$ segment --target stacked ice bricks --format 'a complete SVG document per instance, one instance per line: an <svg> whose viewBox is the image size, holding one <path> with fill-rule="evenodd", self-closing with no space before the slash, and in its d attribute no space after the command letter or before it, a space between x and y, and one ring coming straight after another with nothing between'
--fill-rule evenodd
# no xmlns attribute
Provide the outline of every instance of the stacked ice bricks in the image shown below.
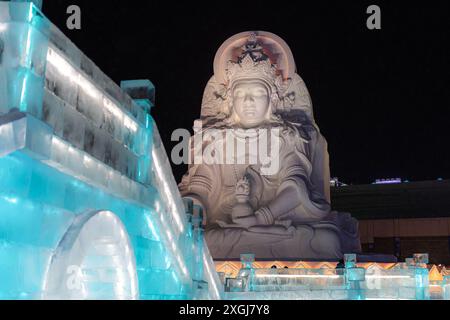
<svg viewBox="0 0 450 320"><path fill-rule="evenodd" d="M145 188L139 188L140 184L151 184L150 172L151 138L152 120L149 113L152 106L150 101L154 96L154 89L148 89L147 98L136 102L110 79L30 3L0 2L0 91L0 115L16 109L46 123L51 128L51 132L46 128L35 123L28 123L41 128L33 128L35 139L27 139L27 147L37 157L46 161L62 170L114 193L122 197L145 203L149 198ZM15 10L9 10L13 4ZM48 144L48 139L54 140Z"/></svg>
<svg viewBox="0 0 450 320"><path fill-rule="evenodd" d="M75 215L89 209L112 211L122 219L130 236L136 258L141 298L188 298L190 281L194 269L192 253L193 239L169 161L155 124L149 113L154 100L154 89L149 81L125 81L119 87L104 74L60 31L46 19L37 7L28 2L0 2L0 179L0 207L4 208L0 217L0 258L7 264L0 267L0 298L38 297L44 283L45 273L55 248ZM212 261L206 250L204 259L206 276L209 281L216 279Z"/></svg>

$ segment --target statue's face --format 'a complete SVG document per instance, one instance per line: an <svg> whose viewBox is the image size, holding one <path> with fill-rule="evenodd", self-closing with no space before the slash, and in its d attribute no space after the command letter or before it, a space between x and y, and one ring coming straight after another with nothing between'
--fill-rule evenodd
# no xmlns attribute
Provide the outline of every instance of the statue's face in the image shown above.
<svg viewBox="0 0 450 320"><path fill-rule="evenodd" d="M239 82L235 85L232 91L233 107L235 117L242 127L247 129L256 127L263 123L268 117L268 113L270 105L270 101L269 92L266 86L257 81L248 80Z"/></svg>

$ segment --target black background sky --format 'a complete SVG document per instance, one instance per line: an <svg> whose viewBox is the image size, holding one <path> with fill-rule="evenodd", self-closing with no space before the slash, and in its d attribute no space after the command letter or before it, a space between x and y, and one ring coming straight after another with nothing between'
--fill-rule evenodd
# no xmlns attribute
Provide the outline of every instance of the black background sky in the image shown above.
<svg viewBox="0 0 450 320"><path fill-rule="evenodd" d="M157 105L153 113L168 151L174 144L169 140L174 129L181 128L191 129L194 120L198 118L204 87L213 73L212 65L215 53L222 43L231 36L242 31L261 30L272 32L280 36L290 45L295 57L299 74L305 80L313 100L316 120L328 142L332 175L348 183L367 183L379 178L401 177L411 181L450 177L449 121L450 117L450 1L409 2L403 1L273 1L269 3L258 1L195 1L177 2L173 1L65 0L44 0L43 11L63 32L113 80L148 78L155 84L157 91ZM382 30L372 32L366 28L366 9L371 4L378 4L382 11ZM66 8L71 4L80 5L82 12L82 30L71 31L66 28ZM173 167L178 181L187 168Z"/></svg>

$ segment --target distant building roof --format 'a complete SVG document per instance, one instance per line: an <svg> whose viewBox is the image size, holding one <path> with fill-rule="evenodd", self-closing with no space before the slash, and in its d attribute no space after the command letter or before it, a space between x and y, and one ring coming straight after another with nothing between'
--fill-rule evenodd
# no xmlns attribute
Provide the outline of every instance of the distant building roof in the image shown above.
<svg viewBox="0 0 450 320"><path fill-rule="evenodd" d="M393 179L378 179L372 184L397 184L402 183L402 179L400 178L395 178Z"/></svg>
<svg viewBox="0 0 450 320"><path fill-rule="evenodd" d="M375 219L408 218L450 217L450 180L441 180L388 184L353 185L336 188L331 188L332 206L333 210L351 213L354 217L360 220Z"/></svg>

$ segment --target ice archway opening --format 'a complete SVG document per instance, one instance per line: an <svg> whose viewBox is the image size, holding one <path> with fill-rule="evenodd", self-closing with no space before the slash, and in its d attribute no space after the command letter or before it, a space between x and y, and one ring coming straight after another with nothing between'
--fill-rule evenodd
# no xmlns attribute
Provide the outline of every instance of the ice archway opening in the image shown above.
<svg viewBox="0 0 450 320"><path fill-rule="evenodd" d="M131 300L138 299L139 295L136 268L136 262L132 246L125 227L121 221L114 213L107 211L93 211L78 215L60 242L52 258L46 275L43 299L84 300L110 300L114 299Z"/></svg>

